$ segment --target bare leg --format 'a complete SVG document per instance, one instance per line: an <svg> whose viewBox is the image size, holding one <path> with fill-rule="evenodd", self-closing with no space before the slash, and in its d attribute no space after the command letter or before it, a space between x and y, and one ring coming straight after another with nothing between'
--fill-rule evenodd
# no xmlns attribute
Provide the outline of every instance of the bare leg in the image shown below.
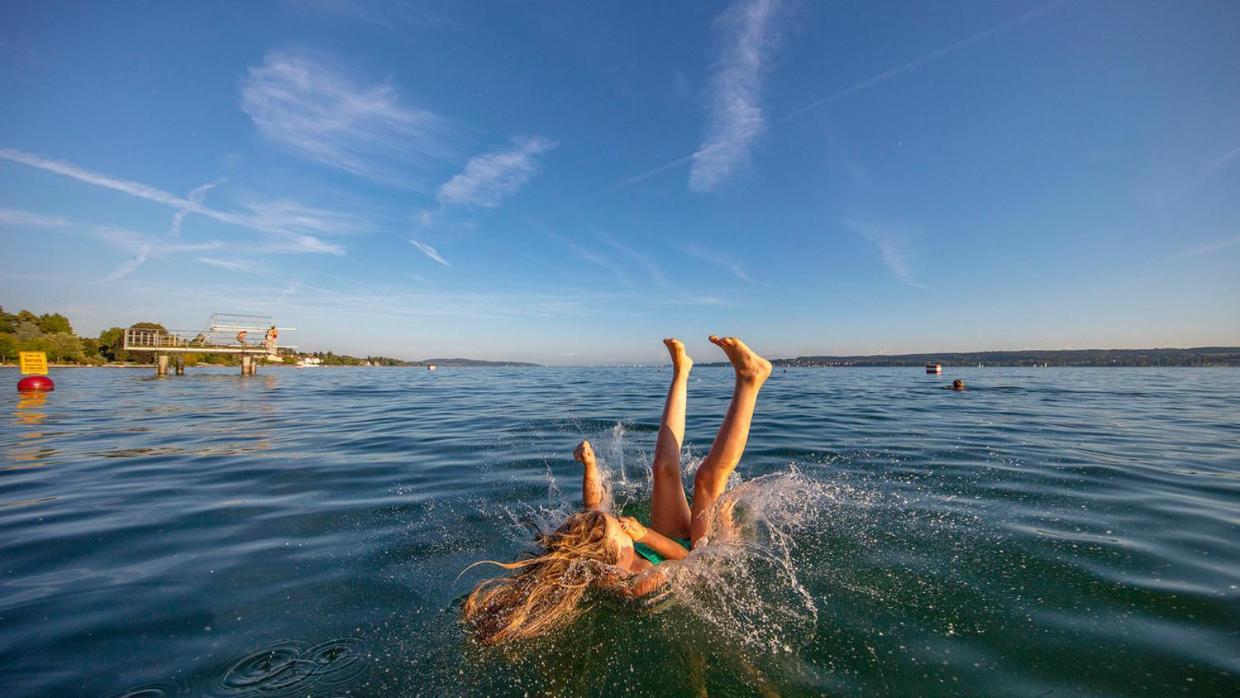
<svg viewBox="0 0 1240 698"><path fill-rule="evenodd" d="M652 467L653 481L651 527L665 536L673 538L684 538L690 535L690 511L683 485L680 463L684 435L688 377L693 363L685 351L683 343L676 339L664 339L673 363L673 374L656 442Z"/></svg>
<svg viewBox="0 0 1240 698"><path fill-rule="evenodd" d="M596 459L588 440L583 440L574 451L574 459L583 464L583 476L582 491L583 507L588 510L601 508L604 497L604 491L600 474L596 464Z"/></svg>
<svg viewBox="0 0 1240 698"><path fill-rule="evenodd" d="M694 499L691 514L691 538L694 544L708 531L706 515L725 489L728 480L744 452L759 391L773 369L770 362L755 353L738 339L731 337L722 338L711 336L710 341L723 349L734 367L736 375L733 397L716 438L708 454L702 462L695 477Z"/></svg>

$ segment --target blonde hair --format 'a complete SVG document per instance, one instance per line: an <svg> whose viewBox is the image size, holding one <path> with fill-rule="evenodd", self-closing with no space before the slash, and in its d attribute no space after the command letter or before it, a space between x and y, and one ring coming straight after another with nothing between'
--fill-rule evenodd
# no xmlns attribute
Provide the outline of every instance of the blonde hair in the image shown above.
<svg viewBox="0 0 1240 698"><path fill-rule="evenodd" d="M512 574L485 580L476 587L464 603L464 617L472 626L475 638L484 645L492 645L542 635L571 620L580 613L579 604L590 587L613 579L620 552L607 536L607 516L598 510L574 513L554 532L537 535L536 542L544 551L509 563L486 561L474 564L492 564L511 570Z"/></svg>

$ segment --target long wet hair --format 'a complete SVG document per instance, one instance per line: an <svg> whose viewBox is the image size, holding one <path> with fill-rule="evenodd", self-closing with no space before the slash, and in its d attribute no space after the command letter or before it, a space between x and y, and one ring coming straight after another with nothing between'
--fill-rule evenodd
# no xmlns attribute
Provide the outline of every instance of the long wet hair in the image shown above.
<svg viewBox="0 0 1240 698"><path fill-rule="evenodd" d="M607 516L599 511L592 510L572 514L555 532L539 534L535 539L542 552L518 559L511 563L483 561L507 569L513 573L480 582L464 603L464 618L471 625L476 640L485 645L493 645L542 635L570 621L581 612L580 603L590 587L605 585L614 580L621 550L607 538Z"/></svg>

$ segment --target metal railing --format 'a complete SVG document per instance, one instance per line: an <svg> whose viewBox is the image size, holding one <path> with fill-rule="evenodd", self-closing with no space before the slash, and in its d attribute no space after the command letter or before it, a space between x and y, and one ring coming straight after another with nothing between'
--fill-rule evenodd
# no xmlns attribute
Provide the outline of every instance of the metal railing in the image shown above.
<svg viewBox="0 0 1240 698"><path fill-rule="evenodd" d="M125 329L124 342L125 350L144 349L182 348L190 346L190 341L179 335L164 330L140 328Z"/></svg>

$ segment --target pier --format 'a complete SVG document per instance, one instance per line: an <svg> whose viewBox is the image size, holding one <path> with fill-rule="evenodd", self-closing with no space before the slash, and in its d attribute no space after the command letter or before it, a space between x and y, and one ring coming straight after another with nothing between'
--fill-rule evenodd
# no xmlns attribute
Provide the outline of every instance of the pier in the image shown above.
<svg viewBox="0 0 1240 698"><path fill-rule="evenodd" d="M167 376L171 367L177 375L185 375L185 354L231 354L241 356L241 375L254 375L261 360L281 361L278 351L278 340L266 340L266 333L276 325L270 316L216 314L211 317L205 330L186 331L133 327L125 330L123 347L127 352L151 352L156 356L155 368L157 376ZM276 327L277 332L290 331L294 329Z"/></svg>

